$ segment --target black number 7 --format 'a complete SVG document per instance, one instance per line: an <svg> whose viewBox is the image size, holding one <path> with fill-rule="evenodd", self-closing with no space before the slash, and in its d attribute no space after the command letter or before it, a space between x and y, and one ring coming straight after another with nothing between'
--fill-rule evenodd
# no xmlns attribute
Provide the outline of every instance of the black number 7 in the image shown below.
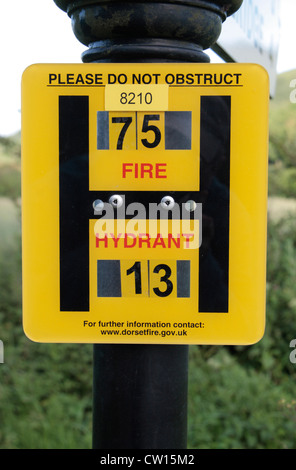
<svg viewBox="0 0 296 470"><path fill-rule="evenodd" d="M120 132L117 143L117 150L122 150L123 145L123 141L128 128L132 122L132 117L112 117L112 123L124 123L124 124Z"/></svg>

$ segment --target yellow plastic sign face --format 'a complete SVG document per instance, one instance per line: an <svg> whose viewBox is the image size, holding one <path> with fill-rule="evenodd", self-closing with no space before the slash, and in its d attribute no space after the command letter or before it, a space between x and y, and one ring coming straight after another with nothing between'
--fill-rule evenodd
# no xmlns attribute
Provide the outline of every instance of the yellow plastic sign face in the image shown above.
<svg viewBox="0 0 296 470"><path fill-rule="evenodd" d="M35 64L24 71L22 82L22 192L23 222L23 319L25 334L34 341L45 342L199 344L252 344L264 334L265 310L268 115L269 88L267 72L261 67L251 64L170 64Z"/></svg>

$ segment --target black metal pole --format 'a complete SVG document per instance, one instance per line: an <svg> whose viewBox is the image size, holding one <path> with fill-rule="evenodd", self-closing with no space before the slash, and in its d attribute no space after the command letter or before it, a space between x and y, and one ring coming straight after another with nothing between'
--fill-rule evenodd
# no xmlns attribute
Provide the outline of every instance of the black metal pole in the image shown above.
<svg viewBox="0 0 296 470"><path fill-rule="evenodd" d="M139 345L95 344L93 370L93 449L185 449L187 445L187 395L188 373L188 346L170 345ZM215 43L220 34L222 22L240 7L243 0L174 0L150 1L74 0L54 0L57 5L71 16L73 29L76 37L89 48L82 56L83 62L208 62L210 58L202 51Z"/></svg>
<svg viewBox="0 0 296 470"><path fill-rule="evenodd" d="M134 345L94 345L94 374L93 447L101 449L155 449L159 448L184 449L187 444L187 402L188 346Z"/></svg>

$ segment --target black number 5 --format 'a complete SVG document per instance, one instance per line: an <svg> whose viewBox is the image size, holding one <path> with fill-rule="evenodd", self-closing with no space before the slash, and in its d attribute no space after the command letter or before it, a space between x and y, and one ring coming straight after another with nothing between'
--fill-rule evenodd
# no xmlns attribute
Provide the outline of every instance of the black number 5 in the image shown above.
<svg viewBox="0 0 296 470"><path fill-rule="evenodd" d="M146 139L141 139L142 142L145 147L150 148L155 148L160 143L161 139L161 133L159 128L154 125L150 124L149 125L149 121L159 121L160 119L160 115L154 114L150 115L144 115L142 130L143 133L147 133L148 131L152 131L154 134L154 140L151 142Z"/></svg>

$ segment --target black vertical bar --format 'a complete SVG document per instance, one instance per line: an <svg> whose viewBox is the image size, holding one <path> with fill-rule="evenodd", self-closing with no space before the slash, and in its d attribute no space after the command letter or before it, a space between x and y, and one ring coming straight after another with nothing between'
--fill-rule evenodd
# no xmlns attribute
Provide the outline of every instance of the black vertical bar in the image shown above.
<svg viewBox="0 0 296 470"><path fill-rule="evenodd" d="M203 203L202 243L199 255L199 312L228 312L229 284L229 206L230 184L230 141L231 119L231 96L201 96L200 123L200 190L204 198Z"/></svg>
<svg viewBox="0 0 296 470"><path fill-rule="evenodd" d="M97 260L97 297L121 297L121 285L120 264L120 260Z"/></svg>
<svg viewBox="0 0 296 470"><path fill-rule="evenodd" d="M191 150L192 120L192 115L191 111L166 111L165 114L165 150Z"/></svg>
<svg viewBox="0 0 296 470"><path fill-rule="evenodd" d="M109 148L109 112L107 111L98 111L97 114L97 149L100 150L108 150Z"/></svg>
<svg viewBox="0 0 296 470"><path fill-rule="evenodd" d="M190 260L177 260L177 297L185 298L189 298L190 296Z"/></svg>
<svg viewBox="0 0 296 470"><path fill-rule="evenodd" d="M94 345L94 372L93 449L184 449L187 445L187 401L188 361L188 346L148 345L120 345L113 344L109 345Z"/></svg>
<svg viewBox="0 0 296 470"><path fill-rule="evenodd" d="M61 311L89 311L89 219L88 215L89 183L89 102L88 96L59 96L59 184L60 224L60 307Z"/></svg>

